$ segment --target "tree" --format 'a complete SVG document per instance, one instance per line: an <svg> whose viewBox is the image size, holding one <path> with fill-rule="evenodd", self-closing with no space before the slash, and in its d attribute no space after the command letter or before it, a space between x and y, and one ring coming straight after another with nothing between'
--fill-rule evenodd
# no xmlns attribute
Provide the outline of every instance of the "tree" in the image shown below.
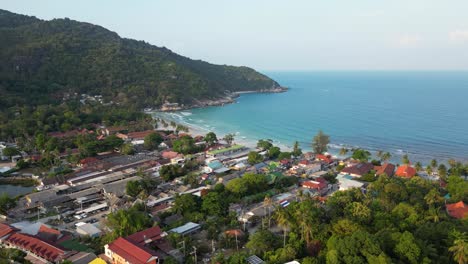
<svg viewBox="0 0 468 264"><path fill-rule="evenodd" d="M257 143L257 148L264 150L268 150L269 148L273 146L273 143L272 145L271 140L266 140L260 139Z"/></svg>
<svg viewBox="0 0 468 264"><path fill-rule="evenodd" d="M275 159L280 155L281 151L279 147L273 146L272 147L268 149L267 154L268 158L273 159Z"/></svg>
<svg viewBox="0 0 468 264"><path fill-rule="evenodd" d="M438 164L437 160L436 159L432 159L430 163L430 164L433 169L437 168Z"/></svg>
<svg viewBox="0 0 468 264"><path fill-rule="evenodd" d="M121 146L121 153L125 155L133 155L135 152L133 145L130 143L126 143Z"/></svg>
<svg viewBox="0 0 468 264"><path fill-rule="evenodd" d="M382 150L378 150L376 153L376 156L380 159L381 159L384 153Z"/></svg>
<svg viewBox="0 0 468 264"><path fill-rule="evenodd" d="M292 154L289 152L281 152L278 157L279 160L286 159L290 159Z"/></svg>
<svg viewBox="0 0 468 264"><path fill-rule="evenodd" d="M416 172L417 171L422 171L422 164L420 162L416 162L415 165Z"/></svg>
<svg viewBox="0 0 468 264"><path fill-rule="evenodd" d="M174 202L174 209L179 213L186 215L189 213L194 212L198 212L200 208L201 202L199 197L192 194L183 194L181 195L176 195Z"/></svg>
<svg viewBox="0 0 468 264"><path fill-rule="evenodd" d="M421 250L417 244L415 239L412 233L405 231L399 238L396 245L394 249L395 252L402 260L409 261L409 263L421 263L419 262L421 251Z"/></svg>
<svg viewBox="0 0 468 264"><path fill-rule="evenodd" d="M176 164L169 164L171 165L166 165L161 167L159 171L160 175L163 179L165 181L171 181L178 177L182 176L186 174L186 170L185 167L181 167L180 165Z"/></svg>
<svg viewBox="0 0 468 264"><path fill-rule="evenodd" d="M405 154L402 156L402 160L401 160L403 164L409 164L410 162L409 158L407 154Z"/></svg>
<svg viewBox="0 0 468 264"><path fill-rule="evenodd" d="M221 197L219 193L211 191L202 198L202 204L201 208L203 212L207 215L212 216L224 216L227 214L228 204L226 200Z"/></svg>
<svg viewBox="0 0 468 264"><path fill-rule="evenodd" d="M438 174L440 178L445 179L447 175L447 170L446 166L442 163L438 166Z"/></svg>
<svg viewBox="0 0 468 264"><path fill-rule="evenodd" d="M346 148L342 147L340 150L339 154L340 156L344 156L350 151Z"/></svg>
<svg viewBox="0 0 468 264"><path fill-rule="evenodd" d="M353 151L352 158L361 162L367 162L369 159L371 155L372 154L368 151L361 149L357 149Z"/></svg>
<svg viewBox="0 0 468 264"><path fill-rule="evenodd" d="M328 150L328 145L330 142L330 137L322 132L322 130L318 130L320 131L313 137L312 144L312 148L316 154L322 154Z"/></svg>
<svg viewBox="0 0 468 264"><path fill-rule="evenodd" d="M387 152L383 154L381 158L382 161L385 162L390 160L392 156L389 152Z"/></svg>
<svg viewBox="0 0 468 264"><path fill-rule="evenodd" d="M278 207L275 211L274 215L274 219L275 219L279 227L281 227L283 230L283 247L287 246L286 245L286 242L287 230L289 227L291 219L291 217L286 209L282 207Z"/></svg>
<svg viewBox="0 0 468 264"><path fill-rule="evenodd" d="M245 182L242 178L237 178L230 181L226 184L226 189L230 192L234 194L238 197L240 197L248 191L248 188Z"/></svg>
<svg viewBox="0 0 468 264"><path fill-rule="evenodd" d="M10 159L14 156L16 155L20 155L20 151L17 148L13 147L5 147L3 150L3 155L9 157Z"/></svg>
<svg viewBox="0 0 468 264"><path fill-rule="evenodd" d="M276 236L271 232L267 230L259 230L253 234L249 237L249 241L247 242L246 247L254 254L263 255L265 252L276 249L278 246L278 240Z"/></svg>
<svg viewBox="0 0 468 264"><path fill-rule="evenodd" d="M148 150L154 150L158 148L159 146L163 141L163 140L162 136L158 133L153 132L146 136L145 135L144 142L144 147Z"/></svg>
<svg viewBox="0 0 468 264"><path fill-rule="evenodd" d="M15 199L11 198L5 193L4 193L0 195L0 213L4 215L6 215L8 210L14 208L16 205Z"/></svg>
<svg viewBox="0 0 468 264"><path fill-rule="evenodd" d="M173 150L180 153L187 154L191 154L196 152L200 149L195 145L195 142L193 138L187 135L185 135L178 139L173 142Z"/></svg>
<svg viewBox="0 0 468 264"><path fill-rule="evenodd" d="M208 146L211 146L218 141L216 134L213 132L209 132L209 134L208 132L204 138L205 143L206 142Z"/></svg>
<svg viewBox="0 0 468 264"><path fill-rule="evenodd" d="M256 152L257 151L252 151L250 153L249 151L247 162L252 165L259 163L263 161L263 156Z"/></svg>
<svg viewBox="0 0 468 264"><path fill-rule="evenodd" d="M135 180L133 181L131 181L127 182L126 187L126 194L134 198L138 196L142 190L143 190L141 185L139 181Z"/></svg>
<svg viewBox="0 0 468 264"><path fill-rule="evenodd" d="M433 171L432 167L429 165L426 167L426 173L430 175L432 175Z"/></svg>
<svg viewBox="0 0 468 264"><path fill-rule="evenodd" d="M235 135L231 133L228 134L226 134L223 139L227 142L228 145L232 145L233 141L234 143Z"/></svg>
<svg viewBox="0 0 468 264"><path fill-rule="evenodd" d="M468 241L467 237L465 233L457 233L457 236L449 250L453 255L453 259L459 264L464 264L468 263Z"/></svg>
<svg viewBox="0 0 468 264"><path fill-rule="evenodd" d="M142 230L151 226L152 222L148 215L144 212L140 211L135 207L131 207L130 209L126 210L119 210L115 212L109 214L107 218L109 228L113 231L113 237L117 238L118 236L124 237Z"/></svg>
<svg viewBox="0 0 468 264"><path fill-rule="evenodd" d="M293 152L292 150L291 155L295 156L293 157L298 157L302 155L302 151L299 145L299 142L297 141L295 141L293 148Z"/></svg>

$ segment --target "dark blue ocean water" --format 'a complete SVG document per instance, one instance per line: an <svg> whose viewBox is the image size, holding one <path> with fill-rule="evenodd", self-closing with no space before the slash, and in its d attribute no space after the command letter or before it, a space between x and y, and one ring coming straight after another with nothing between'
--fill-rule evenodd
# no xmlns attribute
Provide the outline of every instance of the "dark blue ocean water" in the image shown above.
<svg viewBox="0 0 468 264"><path fill-rule="evenodd" d="M425 162L433 157L442 160L452 158L468 161L468 72L267 72L266 74L276 80L282 85L290 88L289 92L278 94L246 94L241 96L235 104L187 111L171 114L174 118L192 125L215 131L219 134L236 133L239 141L255 141L261 138L268 138L283 146L291 146L295 140L299 141L304 149L310 149L311 138L320 129L331 136L331 145L330 152L335 153L343 146L367 148L372 151L381 150L388 151L394 154L396 161L402 154L407 153L413 161L419 160Z"/></svg>

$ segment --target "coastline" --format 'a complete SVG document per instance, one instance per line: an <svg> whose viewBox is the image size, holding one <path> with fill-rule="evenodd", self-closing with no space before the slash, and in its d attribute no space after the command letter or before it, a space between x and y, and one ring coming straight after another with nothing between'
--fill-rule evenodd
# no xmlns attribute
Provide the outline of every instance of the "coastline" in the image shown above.
<svg viewBox="0 0 468 264"><path fill-rule="evenodd" d="M208 107L213 106L222 106L226 104L231 104L236 102L236 98L243 94L258 93L279 93L288 92L289 88L280 86L276 88L270 89L252 90L231 92L225 96L220 98L214 99L194 100L194 103L190 105L180 105L177 103L166 103L158 109L154 109L157 111L166 112L171 112L191 109Z"/></svg>

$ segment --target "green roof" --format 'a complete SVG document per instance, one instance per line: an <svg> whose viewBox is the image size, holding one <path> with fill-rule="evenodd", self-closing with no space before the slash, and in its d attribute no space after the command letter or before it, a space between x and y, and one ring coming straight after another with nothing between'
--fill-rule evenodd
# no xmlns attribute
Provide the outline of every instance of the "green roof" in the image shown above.
<svg viewBox="0 0 468 264"><path fill-rule="evenodd" d="M238 150L244 148L244 146L242 145L234 145L229 147L216 150L209 151L208 154L213 155L217 155L226 152Z"/></svg>

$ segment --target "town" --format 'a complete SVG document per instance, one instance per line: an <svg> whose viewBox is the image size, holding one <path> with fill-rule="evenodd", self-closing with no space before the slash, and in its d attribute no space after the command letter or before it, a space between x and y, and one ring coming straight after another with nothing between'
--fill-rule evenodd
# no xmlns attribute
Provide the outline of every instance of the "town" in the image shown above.
<svg viewBox="0 0 468 264"><path fill-rule="evenodd" d="M303 263L318 263L312 259L319 259L321 248L318 226L323 226L319 219L327 219L326 212L344 214L349 217L334 223L332 229L344 233L357 231L359 225L368 225L371 217L370 204L364 205L365 197L385 193L393 205L396 217L411 227L417 222L416 209L405 203L399 203L411 199L425 200L437 221L443 218L454 221L468 217L466 181L461 176L466 173L462 164L452 161L450 169L434 160L425 170L419 162L413 165L406 155L400 165L389 163L390 153L379 152L374 158L369 151L341 149L340 158L326 154L329 137L321 131L312 140L313 152L303 152L296 141L292 152L283 152L269 140L260 140L254 149L235 143L235 135L229 134L220 139L213 131L203 135L189 135L187 127L157 119L161 127L143 130L139 127L97 125L92 128L49 133L35 139L45 149L74 140L92 139L92 146L69 149L61 153L27 154L12 143L1 143L1 158L11 167L2 167L3 183L32 182L38 184L32 192L16 197L2 196L1 203L0 243L5 250L21 251L8 254L17 256L19 262L42 263L262 263L299 263L297 259L304 258ZM42 163L50 164L51 172L39 175L31 172ZM420 256L408 256L401 252L402 258L418 264ZM425 186L420 190L414 190L415 186ZM411 192L419 193L413 198Z"/></svg>

